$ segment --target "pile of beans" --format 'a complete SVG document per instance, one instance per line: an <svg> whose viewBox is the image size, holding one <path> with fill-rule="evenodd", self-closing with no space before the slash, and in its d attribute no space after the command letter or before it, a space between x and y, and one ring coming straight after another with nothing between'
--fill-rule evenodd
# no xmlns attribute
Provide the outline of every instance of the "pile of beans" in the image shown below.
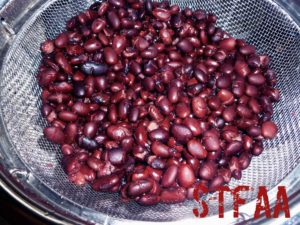
<svg viewBox="0 0 300 225"><path fill-rule="evenodd" d="M241 179L241 171L249 166L252 156L259 156L263 150L263 140L275 138L278 127L270 120L273 112L272 103L279 100L279 91L274 88L276 77L273 70L269 68L269 56L257 54L255 47L248 44L243 40L234 38L216 26L216 16L200 9L195 11L188 8L182 10L176 5L171 5L166 0L160 3L149 0L109 0L102 3L95 3L88 9L67 21L66 30L54 39L45 41L41 46L43 58L37 77L38 82L42 89L42 113L50 125L44 131L46 138L52 142L60 145L63 157L62 164L70 180L79 186L89 183L95 191L108 192L119 192L123 201L132 199L142 205L151 205L159 203L176 203L192 198L195 186L199 184L205 186L212 192L222 185L228 183L232 178Z"/></svg>

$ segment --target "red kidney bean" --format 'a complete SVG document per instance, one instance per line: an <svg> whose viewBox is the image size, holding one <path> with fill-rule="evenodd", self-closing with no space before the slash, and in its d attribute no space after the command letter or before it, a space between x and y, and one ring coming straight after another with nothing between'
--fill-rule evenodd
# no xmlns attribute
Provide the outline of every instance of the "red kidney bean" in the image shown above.
<svg viewBox="0 0 300 225"><path fill-rule="evenodd" d="M73 122L77 120L77 115L69 111L63 111L59 113L58 116L60 119L66 122Z"/></svg>
<svg viewBox="0 0 300 225"><path fill-rule="evenodd" d="M55 46L58 48L64 48L68 45L69 39L67 33L62 33L58 35L55 40Z"/></svg>
<svg viewBox="0 0 300 225"><path fill-rule="evenodd" d="M125 151L121 148L113 148L108 151L108 158L110 162L114 165L121 165L125 163L126 161L126 151Z"/></svg>
<svg viewBox="0 0 300 225"><path fill-rule="evenodd" d="M221 175L217 176L210 181L209 186L208 188L210 192L214 192L218 190L224 183L224 179L223 176L219 176Z"/></svg>
<svg viewBox="0 0 300 225"><path fill-rule="evenodd" d="M48 140L57 144L63 144L65 140L65 135L61 129L57 127L48 127L44 129L44 134L45 136Z"/></svg>
<svg viewBox="0 0 300 225"><path fill-rule="evenodd" d="M160 201L160 197L154 194L148 194L141 196L137 201L137 203L145 206L150 206L158 204Z"/></svg>
<svg viewBox="0 0 300 225"><path fill-rule="evenodd" d="M171 17L171 13L166 9L160 8L155 8L152 12L155 18L156 18L161 21L165 22L169 21Z"/></svg>
<svg viewBox="0 0 300 225"><path fill-rule="evenodd" d="M188 142L192 137L193 135L191 130L187 127L183 125L173 125L171 128L171 132L172 134L176 139L177 140L184 143Z"/></svg>
<svg viewBox="0 0 300 225"><path fill-rule="evenodd" d="M248 77L248 81L250 84L260 86L258 85L263 85L266 81L265 77L261 74L250 74Z"/></svg>
<svg viewBox="0 0 300 225"><path fill-rule="evenodd" d="M104 48L104 56L105 60L108 64L113 65L117 63L118 61L118 57L116 53L113 49L114 48L109 47L105 47L107 48Z"/></svg>
<svg viewBox="0 0 300 225"><path fill-rule="evenodd" d="M193 51L194 49L194 48L190 41L188 40L190 39L184 39L180 41L177 45L178 48L185 53L189 53Z"/></svg>
<svg viewBox="0 0 300 225"><path fill-rule="evenodd" d="M236 41L235 39L230 37L231 38L222 39L224 40L220 41L220 45L219 43L220 48L225 50L230 51L234 50L236 46Z"/></svg>
<svg viewBox="0 0 300 225"><path fill-rule="evenodd" d="M113 29L118 30L120 28L121 24L121 22L118 16L115 11L110 11L107 13L107 17L109 22Z"/></svg>
<svg viewBox="0 0 300 225"><path fill-rule="evenodd" d="M225 151L224 151L226 155L234 155L241 151L243 144L242 146L242 142L238 141L234 141L230 143L226 146L226 147Z"/></svg>
<svg viewBox="0 0 300 225"><path fill-rule="evenodd" d="M139 196L143 194L147 193L151 190L153 186L153 182L149 181L151 180L145 180L141 179L136 181L135 181L129 184L128 189L128 194L131 196Z"/></svg>
<svg viewBox="0 0 300 225"><path fill-rule="evenodd" d="M194 184L196 179L195 176L193 169L187 164L183 164L179 167L178 174L178 181L179 185L185 188L189 188L190 187Z"/></svg>
<svg viewBox="0 0 300 225"><path fill-rule="evenodd" d="M72 111L77 114L81 116L85 116L89 114L88 113L90 112L90 110L87 104L80 102L76 102L72 107Z"/></svg>
<svg viewBox="0 0 300 225"><path fill-rule="evenodd" d="M101 18L97 18L97 19L93 21L91 28L93 32L94 33L98 33L102 31L106 25L107 24L105 20Z"/></svg>
<svg viewBox="0 0 300 225"><path fill-rule="evenodd" d="M240 117L250 118L252 116L252 112L251 111L246 105L240 104L239 104L236 109L237 113Z"/></svg>
<svg viewBox="0 0 300 225"><path fill-rule="evenodd" d="M100 49L101 49L102 46L100 42L96 39L93 38L88 40L84 43L84 47L85 51L89 52L90 53L95 52Z"/></svg>
<svg viewBox="0 0 300 225"><path fill-rule="evenodd" d="M241 47L240 46L239 52L244 55L250 55L255 53L256 51L255 47L252 45L246 45Z"/></svg>
<svg viewBox="0 0 300 225"><path fill-rule="evenodd" d="M55 59L56 63L63 69L65 73L70 74L72 74L73 70L71 66L66 58L63 53L59 52L57 54L56 52Z"/></svg>
<svg viewBox="0 0 300 225"><path fill-rule="evenodd" d="M119 141L120 141L126 137L132 136L132 132L127 128L120 125L110 125L107 129L107 133L108 137L114 140Z"/></svg>
<svg viewBox="0 0 300 225"><path fill-rule="evenodd" d="M200 118L204 118L206 116L207 112L207 106L205 101L200 97L194 97L192 100L192 107L193 113L196 117Z"/></svg>
<svg viewBox="0 0 300 225"><path fill-rule="evenodd" d="M185 189L181 187L177 187L175 188L171 188L162 190L160 197L161 197L161 202L164 203L178 203L183 202L186 198L187 193L186 189Z"/></svg>
<svg viewBox="0 0 300 225"><path fill-rule="evenodd" d="M173 104L178 102L179 98L179 91L178 87L175 86L171 87L168 91L168 99L172 104L173 102Z"/></svg>
<svg viewBox="0 0 300 225"><path fill-rule="evenodd" d="M267 121L263 123L261 129L262 134L264 137L264 138L268 139L272 139L276 137L278 130L277 126L276 125L276 124L271 121Z"/></svg>
<svg viewBox="0 0 300 225"><path fill-rule="evenodd" d="M112 43L112 46L113 50L117 53L115 54L120 54L125 48L127 44L127 41L125 37L123 36L115 36Z"/></svg>
<svg viewBox="0 0 300 225"><path fill-rule="evenodd" d="M125 5L125 4L124 0L108 0L109 3L114 6L119 7L124 7Z"/></svg>
<svg viewBox="0 0 300 225"><path fill-rule="evenodd" d="M78 132L78 127L76 123L70 123L66 125L65 132L65 139L66 143L72 144L70 143L74 142Z"/></svg>
<svg viewBox="0 0 300 225"><path fill-rule="evenodd" d="M229 91L225 89L221 89L218 93L217 95L219 98L223 103L223 104L228 105L232 104L234 102L234 98L233 94Z"/></svg>
<svg viewBox="0 0 300 225"><path fill-rule="evenodd" d="M179 118L185 118L189 116L191 112L190 113L190 108L188 104L184 103L178 103L176 106L175 110L176 114Z"/></svg>
<svg viewBox="0 0 300 225"><path fill-rule="evenodd" d="M147 136L147 131L143 126L139 126L139 128L138 126L135 132L135 139L137 143L138 144L142 146L146 146L147 144L148 139Z"/></svg>
<svg viewBox="0 0 300 225"><path fill-rule="evenodd" d="M151 59L155 58L158 54L158 50L153 46L151 46L141 52L141 56L146 59Z"/></svg>
<svg viewBox="0 0 300 225"><path fill-rule="evenodd" d="M215 175L217 171L217 167L215 163L211 161L206 161L208 162L205 162L200 165L199 172L199 177L206 180L211 180Z"/></svg>
<svg viewBox="0 0 300 225"><path fill-rule="evenodd" d="M205 148L203 146L200 141L196 139L194 139L190 140L187 144L187 148L190 154L191 154L198 159L205 159L207 156L207 152Z"/></svg>
<svg viewBox="0 0 300 225"><path fill-rule="evenodd" d="M89 138L93 138L96 134L97 133L98 125L96 122L89 122L85 124L83 130L84 135Z"/></svg>
<svg viewBox="0 0 300 225"><path fill-rule="evenodd" d="M245 77L248 75L249 75L250 71L249 67L248 66L245 62L241 61L236 61L235 66L234 65L235 70L240 76Z"/></svg>
<svg viewBox="0 0 300 225"><path fill-rule="evenodd" d="M235 120L236 116L237 115L236 110L234 106L230 106L226 108L225 108L222 113L222 115L223 119L227 122L231 122Z"/></svg>
<svg viewBox="0 0 300 225"><path fill-rule="evenodd" d="M56 71L52 69L47 69L43 71L38 74L38 82L41 87L46 87L50 85L52 83L57 79L57 75L58 75Z"/></svg>
<svg viewBox="0 0 300 225"><path fill-rule="evenodd" d="M160 32L160 37L164 44L166 45L170 45L172 42L172 35L173 31L168 29L161 29Z"/></svg>
<svg viewBox="0 0 300 225"><path fill-rule="evenodd" d="M92 185L92 188L96 191L107 191L114 186L120 182L120 179L118 175L112 174L113 175L104 176L95 180Z"/></svg>
<svg viewBox="0 0 300 225"><path fill-rule="evenodd" d="M211 131L206 131L204 134L203 139L203 143L207 151L218 151L220 148L220 142L219 137L210 130Z"/></svg>
<svg viewBox="0 0 300 225"><path fill-rule="evenodd" d="M250 165L251 157L250 159L249 153L244 152L244 153L241 154L238 159L239 160L239 164L241 169L244 170Z"/></svg>
<svg viewBox="0 0 300 225"><path fill-rule="evenodd" d="M178 171L178 167L175 165L171 165L165 172L162 178L162 182L161 183L163 187L170 187L174 185L175 183Z"/></svg>
<svg viewBox="0 0 300 225"><path fill-rule="evenodd" d="M160 157L164 158L168 158L170 155L170 150L168 146L158 141L154 141L151 146L151 149L154 154Z"/></svg>
<svg viewBox="0 0 300 225"><path fill-rule="evenodd" d="M41 49L42 53L47 54L52 54L50 53L54 52L55 48L54 43L52 40L47 40L41 44Z"/></svg>
<svg viewBox="0 0 300 225"><path fill-rule="evenodd" d="M200 123L197 119L193 118L188 118L190 117L186 118L185 118L183 122L186 127L190 129L193 135L193 136L197 136L201 134L204 130L201 128Z"/></svg>

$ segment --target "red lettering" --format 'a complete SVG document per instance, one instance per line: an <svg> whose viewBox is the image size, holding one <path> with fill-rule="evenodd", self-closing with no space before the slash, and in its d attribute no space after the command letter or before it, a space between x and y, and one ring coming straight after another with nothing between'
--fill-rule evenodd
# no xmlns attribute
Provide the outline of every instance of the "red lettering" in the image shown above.
<svg viewBox="0 0 300 225"><path fill-rule="evenodd" d="M230 188L227 186L222 186L221 188L220 186L219 193L219 218L224 218L224 193L225 191L230 192L231 192Z"/></svg>
<svg viewBox="0 0 300 225"><path fill-rule="evenodd" d="M203 200L200 201L199 196L203 196L204 194L208 193L208 188L204 185L200 183L201 184L198 184L194 190L193 195L195 200L200 204L201 204L203 210L200 214L198 208L194 208L193 211L194 215L197 217L203 218L207 216L208 212L208 207L207 203Z"/></svg>
<svg viewBox="0 0 300 225"><path fill-rule="evenodd" d="M285 187L283 186L278 186L277 198L274 209L274 213L273 217L276 218L278 218L280 211L283 211L285 214L285 218L290 218L290 212L289 208L288 199Z"/></svg>
<svg viewBox="0 0 300 225"><path fill-rule="evenodd" d="M239 205L245 204L247 200L240 198L239 192L242 191L249 191L250 187L248 186L237 186L233 191L233 207L234 215L233 213L234 218L238 218L239 214Z"/></svg>
<svg viewBox="0 0 300 225"><path fill-rule="evenodd" d="M270 208L269 201L267 193L267 190L265 186L260 186L259 189L257 197L256 207L254 215L254 218L259 218L260 216L261 211L265 211L265 214L266 218L270 218L271 217L271 213Z"/></svg>

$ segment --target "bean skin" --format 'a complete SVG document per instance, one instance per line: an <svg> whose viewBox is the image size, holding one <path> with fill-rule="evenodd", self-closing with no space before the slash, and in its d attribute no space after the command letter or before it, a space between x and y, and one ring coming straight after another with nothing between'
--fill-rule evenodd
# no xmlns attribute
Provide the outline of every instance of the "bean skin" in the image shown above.
<svg viewBox="0 0 300 225"><path fill-rule="evenodd" d="M48 140L53 142L57 144L62 144L63 142L64 144L65 136L63 132L60 128L56 127L47 127L46 129L45 127L44 134L45 136Z"/></svg>
<svg viewBox="0 0 300 225"><path fill-rule="evenodd" d="M190 140L187 144L187 147L190 154L191 154L195 157L199 159L205 159L207 155L207 151L206 150L199 140L195 139Z"/></svg>
<svg viewBox="0 0 300 225"><path fill-rule="evenodd" d="M164 144L159 142L160 141L154 141L151 146L151 149L154 154L160 157L164 158L168 158L170 155L170 150L168 146Z"/></svg>

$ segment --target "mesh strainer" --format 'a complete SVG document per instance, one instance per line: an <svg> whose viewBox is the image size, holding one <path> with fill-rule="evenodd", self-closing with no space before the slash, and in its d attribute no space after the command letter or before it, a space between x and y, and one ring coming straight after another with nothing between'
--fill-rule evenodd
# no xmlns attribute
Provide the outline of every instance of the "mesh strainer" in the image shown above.
<svg viewBox="0 0 300 225"><path fill-rule="evenodd" d="M0 28L0 63L0 69L0 170L2 179L1 185L13 195L20 200L25 194L27 199L22 201L37 212L58 223L64 223L70 221L87 224L87 223L112 224L141 221L145 223L158 222L182 223L182 220L200 222L193 216L192 209L197 206L197 202L189 201L174 205L161 204L150 207L143 207L134 203L124 204L119 201L118 195L114 194L96 193L88 187L76 187L69 182L60 164L61 155L58 147L51 144L43 138L42 131L46 124L40 113L41 102L39 96L41 91L37 85L35 76L41 57L39 50L40 43L47 38L53 38L63 30L66 20L92 4L93 0L53 0L47 1L31 0L13 0L6 3L0 1L0 6L5 5L0 12L1 21ZM254 157L249 168L243 172L243 177L241 181L232 180L229 186L234 187L240 184L252 186L254 190L241 196L249 203L240 209L240 217L237 221L250 220L254 212L253 201L256 196L259 184L266 186L270 190L270 202L274 203L276 194L274 189L279 183L287 186L291 205L299 192L299 182L296 178L300 170L300 107L300 90L299 86L300 70L300 28L297 24L297 15L286 13L284 7L277 2L266 0L253 1L249 0L170 0L182 8L189 6L194 9L201 8L214 13L218 16L218 25L222 27L236 38L244 38L250 43L255 45L260 53L268 53L272 59L272 66L278 75L278 87L281 92L281 100L275 107L274 118L280 129L276 140L264 142L265 150L260 157ZM216 201L210 201L210 216L204 220L215 221L218 207ZM229 211L232 207L232 199L228 194L225 198L225 210ZM222 219L222 223L232 223L233 219ZM291 9L295 9L299 4L295 2Z"/></svg>

